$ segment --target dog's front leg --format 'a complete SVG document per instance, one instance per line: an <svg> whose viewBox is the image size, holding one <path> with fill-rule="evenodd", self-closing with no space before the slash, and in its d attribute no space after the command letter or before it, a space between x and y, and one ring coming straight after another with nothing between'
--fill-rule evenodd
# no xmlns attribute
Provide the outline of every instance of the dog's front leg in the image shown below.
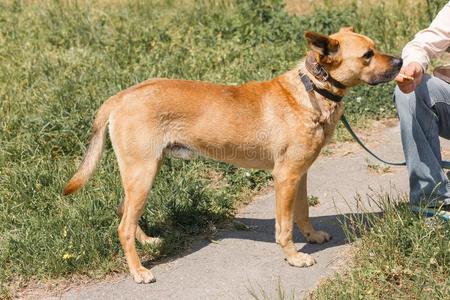
<svg viewBox="0 0 450 300"><path fill-rule="evenodd" d="M300 230L303 234L308 242L313 243L323 243L330 240L331 236L327 232L321 231L316 231L310 222L309 217L309 207L307 199L307 173L305 173L300 180L298 188L294 205L294 222L298 225Z"/></svg>
<svg viewBox="0 0 450 300"><path fill-rule="evenodd" d="M297 169L294 169L286 164L275 166L273 173L275 185L276 207L276 219L277 241L281 246L289 264L295 266L300 267L311 266L316 262L310 255L298 252L293 241L293 206L301 176Z"/></svg>

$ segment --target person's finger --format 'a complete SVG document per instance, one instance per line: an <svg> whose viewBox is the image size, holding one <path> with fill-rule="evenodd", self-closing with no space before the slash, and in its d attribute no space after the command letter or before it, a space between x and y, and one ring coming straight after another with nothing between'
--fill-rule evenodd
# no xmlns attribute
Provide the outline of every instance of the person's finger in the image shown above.
<svg viewBox="0 0 450 300"><path fill-rule="evenodd" d="M405 78L403 78L400 74L395 77L395 81L399 84L401 84L405 82Z"/></svg>
<svg viewBox="0 0 450 300"><path fill-rule="evenodd" d="M416 76L416 72L414 68L407 67L403 72L401 70L401 74L403 74L410 77L414 77Z"/></svg>
<svg viewBox="0 0 450 300"><path fill-rule="evenodd" d="M402 81L401 82L397 82L397 86L398 85L402 87L407 87L412 85L413 83L413 82L408 80L402 79Z"/></svg>
<svg viewBox="0 0 450 300"><path fill-rule="evenodd" d="M402 92L407 94L410 93L415 90L415 84L412 82L406 82L402 84L397 85Z"/></svg>

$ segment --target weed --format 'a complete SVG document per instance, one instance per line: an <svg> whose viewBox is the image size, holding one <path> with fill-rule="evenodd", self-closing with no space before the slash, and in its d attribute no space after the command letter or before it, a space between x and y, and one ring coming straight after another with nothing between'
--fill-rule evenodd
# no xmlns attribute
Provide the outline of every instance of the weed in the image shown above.
<svg viewBox="0 0 450 300"><path fill-rule="evenodd" d="M367 167L368 170L373 173L380 175L392 172L392 170L390 166L384 164L380 165L381 164L372 163L370 160L366 159Z"/></svg>
<svg viewBox="0 0 450 300"><path fill-rule="evenodd" d="M308 203L308 205L313 207L318 205L320 202L318 197L313 195L309 195L307 199Z"/></svg>
<svg viewBox="0 0 450 300"><path fill-rule="evenodd" d="M277 284L274 295L271 294L273 293L268 292L267 289L259 285L257 290L250 284L247 288L247 290L252 299L259 300L294 300L296 299L295 294L295 290L292 290L291 293L286 293L285 289L283 286L280 278L278 278Z"/></svg>

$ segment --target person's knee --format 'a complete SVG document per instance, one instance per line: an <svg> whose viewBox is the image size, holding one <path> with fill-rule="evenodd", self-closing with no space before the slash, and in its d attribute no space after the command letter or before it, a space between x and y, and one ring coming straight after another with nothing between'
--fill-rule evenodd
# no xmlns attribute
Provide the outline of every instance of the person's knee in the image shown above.
<svg viewBox="0 0 450 300"><path fill-rule="evenodd" d="M394 99L397 109L398 112L400 116L404 114L410 114L414 112L414 108L412 106L416 105L415 104L415 96L414 92L407 94L403 93L399 88L400 87L396 86L394 92Z"/></svg>
<svg viewBox="0 0 450 300"><path fill-rule="evenodd" d="M406 114L418 114L417 110L422 111L429 111L433 106L435 102L434 99L442 97L442 84L440 80L429 75L425 74L420 84L416 87L415 91L407 94L401 91L397 85L394 92L394 97L397 108L399 115Z"/></svg>
<svg viewBox="0 0 450 300"><path fill-rule="evenodd" d="M447 83L438 78L425 74L422 81L417 87L415 91L417 98L421 100L423 103L429 107L431 107L437 102L443 100L441 99L446 99L450 96L450 92Z"/></svg>
<svg viewBox="0 0 450 300"><path fill-rule="evenodd" d="M408 94L403 93L397 85L394 90L394 99L396 102L400 100L405 97L407 97Z"/></svg>

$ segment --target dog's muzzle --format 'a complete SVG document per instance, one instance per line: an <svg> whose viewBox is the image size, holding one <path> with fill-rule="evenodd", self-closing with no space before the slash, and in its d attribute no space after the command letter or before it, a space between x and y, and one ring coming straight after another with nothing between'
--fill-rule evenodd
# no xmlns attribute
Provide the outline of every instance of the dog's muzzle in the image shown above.
<svg viewBox="0 0 450 300"><path fill-rule="evenodd" d="M367 83L370 85L377 85L379 84L388 82L392 80L396 77L400 70L403 64L403 58L391 57L390 61L391 69L380 75L372 77Z"/></svg>

